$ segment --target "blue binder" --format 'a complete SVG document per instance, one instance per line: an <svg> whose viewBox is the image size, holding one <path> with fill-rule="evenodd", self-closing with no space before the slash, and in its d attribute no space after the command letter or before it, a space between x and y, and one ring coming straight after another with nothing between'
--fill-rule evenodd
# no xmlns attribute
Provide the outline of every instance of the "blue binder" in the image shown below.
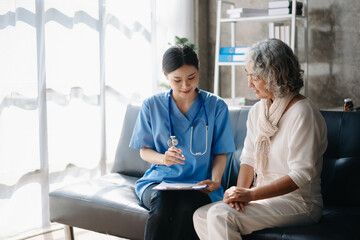
<svg viewBox="0 0 360 240"><path fill-rule="evenodd" d="M245 54L248 48L249 47L242 46L238 46L240 47L221 47L220 52L220 54Z"/></svg>
<svg viewBox="0 0 360 240"><path fill-rule="evenodd" d="M243 54L220 54L219 57L219 62L245 62L245 55Z"/></svg>

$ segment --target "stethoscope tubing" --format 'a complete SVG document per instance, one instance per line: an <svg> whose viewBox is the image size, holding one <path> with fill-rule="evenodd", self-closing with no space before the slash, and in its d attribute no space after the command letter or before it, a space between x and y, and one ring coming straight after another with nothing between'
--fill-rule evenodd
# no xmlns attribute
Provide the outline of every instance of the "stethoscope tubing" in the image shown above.
<svg viewBox="0 0 360 240"><path fill-rule="evenodd" d="M196 90L200 95L201 107L199 108L198 109L193 119L191 126L190 146L190 150L191 154L196 155L203 155L207 152L208 138L208 118L206 110L202 96L200 91L197 87ZM206 147L204 152L203 153L199 152L197 153L193 153L192 148L193 131L194 125L196 121L196 117L197 117L201 109L202 107L204 110L206 122ZM171 101L171 96L173 91L171 88L170 91L168 95L168 111L169 125L170 139L175 139L175 135L172 124L171 117L170 105Z"/></svg>

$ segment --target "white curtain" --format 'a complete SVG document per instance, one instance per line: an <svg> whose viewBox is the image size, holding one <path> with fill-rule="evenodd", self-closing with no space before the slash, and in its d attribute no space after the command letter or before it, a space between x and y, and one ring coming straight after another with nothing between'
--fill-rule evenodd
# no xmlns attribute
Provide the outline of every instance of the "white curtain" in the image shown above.
<svg viewBox="0 0 360 240"><path fill-rule="evenodd" d="M48 209L48 193L57 187L77 181L85 180L107 173L111 168L121 130L123 117L128 103L138 101L161 90L158 86L161 79L161 58L162 54L176 35L193 39L193 0L187 0L35 0L0 0L0 239L5 239L22 234L29 235L35 230L45 230L50 228Z"/></svg>
<svg viewBox="0 0 360 240"><path fill-rule="evenodd" d="M156 48L157 50L154 56L157 60L157 62L161 64L161 62L163 54L169 46L169 43L174 45L174 40L175 36L184 37L188 38L194 44L194 0L156 0L156 36L158 36L155 41L157 45ZM164 77L161 71L161 65L159 65L155 74L155 79L158 79L158 83L166 83L167 80Z"/></svg>

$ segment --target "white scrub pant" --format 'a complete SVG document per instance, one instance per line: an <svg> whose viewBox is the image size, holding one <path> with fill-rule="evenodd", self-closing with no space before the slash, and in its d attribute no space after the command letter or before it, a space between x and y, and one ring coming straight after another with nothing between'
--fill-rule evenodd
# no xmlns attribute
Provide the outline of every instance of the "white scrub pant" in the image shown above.
<svg viewBox="0 0 360 240"><path fill-rule="evenodd" d="M242 239L241 235L249 234L255 231L267 228L288 226L297 225L306 225L318 222L322 214L322 208L313 204L307 205L303 202L296 201L280 197L273 198L251 202L245 205L245 212L239 211L222 202L217 202L200 207L193 215L194 224L196 232L201 240L219 240L224 239L229 240Z"/></svg>

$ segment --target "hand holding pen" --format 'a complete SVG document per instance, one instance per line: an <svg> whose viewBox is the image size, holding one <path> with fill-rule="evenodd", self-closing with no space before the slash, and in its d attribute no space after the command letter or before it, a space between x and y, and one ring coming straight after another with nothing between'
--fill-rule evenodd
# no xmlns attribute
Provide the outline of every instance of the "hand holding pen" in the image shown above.
<svg viewBox="0 0 360 240"><path fill-rule="evenodd" d="M167 166L170 166L174 164L180 164L184 165L185 163L185 157L182 153L182 150L177 148L174 146L172 146L166 151L164 155L163 164Z"/></svg>

